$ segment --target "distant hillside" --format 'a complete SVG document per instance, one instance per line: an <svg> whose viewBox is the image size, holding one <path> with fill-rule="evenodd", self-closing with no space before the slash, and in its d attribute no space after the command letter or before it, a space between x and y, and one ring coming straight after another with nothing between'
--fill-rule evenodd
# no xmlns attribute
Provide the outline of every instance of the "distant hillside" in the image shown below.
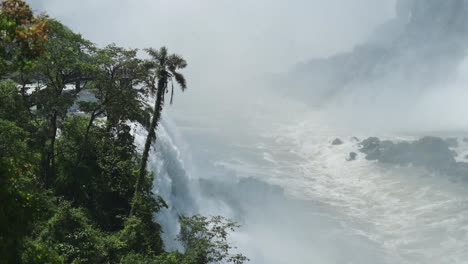
<svg viewBox="0 0 468 264"><path fill-rule="evenodd" d="M328 58L312 59L304 63L299 64L286 74L274 77L273 86L278 90L311 103L323 102L341 92L361 86L371 86L375 90L382 84L395 86L401 89L421 89L445 80L453 75L454 71L465 56L468 43L468 0L398 0L396 7L396 17L378 27L369 39L363 44L356 47L350 52L335 55Z"/></svg>

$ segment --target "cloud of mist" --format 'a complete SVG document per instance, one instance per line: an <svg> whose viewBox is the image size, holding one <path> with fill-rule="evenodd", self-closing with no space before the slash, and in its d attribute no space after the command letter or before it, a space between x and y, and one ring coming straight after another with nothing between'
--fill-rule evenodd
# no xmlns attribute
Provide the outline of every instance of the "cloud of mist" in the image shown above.
<svg viewBox="0 0 468 264"><path fill-rule="evenodd" d="M436 135L448 133L459 133L468 130L468 102L468 57L460 57L458 62L454 62L455 68L450 67L448 71L432 71L432 73L412 76L412 72L399 67L395 68L392 73L396 73L377 80L367 80L354 86L346 87L337 96L330 100L322 110L338 126L359 132L380 134L388 132L393 133L414 133L422 135ZM430 68L437 66L426 65L423 61L413 65L415 71L426 67Z"/></svg>
<svg viewBox="0 0 468 264"><path fill-rule="evenodd" d="M224 102L213 106L220 106L243 100L238 89L245 89L251 92L259 87L249 87L250 79L268 72L285 71L296 63L314 57L325 57L341 51L349 50L358 43L366 39L375 27L394 15L394 0L375 1L371 0L296 0L292 1L274 0L239 1L227 0L206 0L202 1L184 0L171 1L165 0L85 0L79 1L65 0L28 0L36 11L45 11L87 38L101 46L112 42L128 47L138 48L168 46L171 52L182 54L189 61L189 68L185 71L189 81L188 95L177 97L176 102L179 108L184 104L191 110L202 107L193 102L205 101L212 107L215 102Z"/></svg>
<svg viewBox="0 0 468 264"><path fill-rule="evenodd" d="M292 94L293 98L329 114L328 118L331 122L352 130L377 131L434 133L445 131L468 130L468 120L465 116L467 94L464 88L468 85L466 75L468 70L466 59L468 48L467 42L468 22L466 15L468 8L467 2L462 0L399 0L397 15L381 24L368 38L348 52L340 52L328 58L317 56L297 66L278 78L280 85L276 85L275 90L286 95ZM289 84L293 88L289 90L282 89Z"/></svg>

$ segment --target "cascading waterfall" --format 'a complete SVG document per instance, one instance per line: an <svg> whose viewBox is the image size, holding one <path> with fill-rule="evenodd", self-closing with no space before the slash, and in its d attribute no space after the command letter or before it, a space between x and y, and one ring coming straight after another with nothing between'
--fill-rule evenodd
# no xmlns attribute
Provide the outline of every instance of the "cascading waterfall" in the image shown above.
<svg viewBox="0 0 468 264"><path fill-rule="evenodd" d="M377 246L372 244L363 237L353 235L342 228L334 212L328 210L317 203L307 203L287 198L282 189L253 178L239 178L233 170L229 169L227 164L223 169L217 168L220 176L215 179L199 177L191 174L186 168L192 166L185 161L190 161L188 154L180 149L178 143L182 149L184 144L180 140L176 127L168 118L164 118L158 129L158 139L152 150L148 168L155 174L155 194L160 195L166 200L170 208L162 210L155 216L163 228L163 239L168 250L182 249L175 239L179 231L178 216L182 214L191 215L199 213L205 215L222 215L240 222L244 227L233 236L233 243L239 247L239 251L245 253L252 259L252 263L287 263L290 259L298 263L303 260L324 263L339 263L346 258L336 253L341 250L350 253L345 257L359 261L371 259L376 263L385 263L376 253L370 253L360 256L351 252L357 249L371 248L374 252L378 251ZM136 127L136 145L142 146L145 138L145 132L143 128ZM291 246L278 251L274 249L281 246L285 242ZM315 244L315 248L306 250L311 244Z"/></svg>
<svg viewBox="0 0 468 264"><path fill-rule="evenodd" d="M196 203L195 194L196 190L191 186L190 176L187 171L181 152L175 142L176 131L171 131L171 122L164 117L157 131L157 140L151 150L148 165L148 169L155 174L154 183L154 193L161 196L169 205L169 209L162 209L156 216L158 222L162 225L163 231L162 237L167 250L181 249L176 240L179 230L178 219L179 215L192 215L199 211ZM136 131L136 139L137 145L143 146L146 135L146 131L142 128L137 126Z"/></svg>

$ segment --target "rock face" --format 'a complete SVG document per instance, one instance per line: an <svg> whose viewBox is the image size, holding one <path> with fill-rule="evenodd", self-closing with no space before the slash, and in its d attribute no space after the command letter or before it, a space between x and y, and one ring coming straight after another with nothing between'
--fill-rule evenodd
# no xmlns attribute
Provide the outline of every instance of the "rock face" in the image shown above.
<svg viewBox="0 0 468 264"><path fill-rule="evenodd" d="M398 0L396 7L397 12L395 17L378 27L368 40L349 52L337 54L327 58L318 58L299 64L287 74L272 80L271 87L276 87L277 92L282 92L284 86L293 87L292 92L289 88L286 95L294 96L298 99L319 105L336 96L344 89L356 89L369 83L372 89L376 81L394 80L398 83L390 86L391 88L402 87L404 93L410 87L428 88L443 81L445 77L449 78L463 60L468 43L468 1L464 0Z"/></svg>
<svg viewBox="0 0 468 264"><path fill-rule="evenodd" d="M343 143L343 141L341 139L337 138L333 140L331 144L334 145L342 145Z"/></svg>
<svg viewBox="0 0 468 264"><path fill-rule="evenodd" d="M407 165L411 164L417 166L425 167L434 170L445 172L451 171L460 164L456 163L455 157L456 153L449 149L449 144L441 138L435 137L425 137L415 141L409 142L399 142L395 143L390 141L382 141L374 136L361 142L359 151L366 154L366 160L376 160L385 163L403 165Z"/></svg>
<svg viewBox="0 0 468 264"><path fill-rule="evenodd" d="M357 153L355 152L351 152L350 151L349 156L346 160L348 161L352 161L356 160L357 156Z"/></svg>

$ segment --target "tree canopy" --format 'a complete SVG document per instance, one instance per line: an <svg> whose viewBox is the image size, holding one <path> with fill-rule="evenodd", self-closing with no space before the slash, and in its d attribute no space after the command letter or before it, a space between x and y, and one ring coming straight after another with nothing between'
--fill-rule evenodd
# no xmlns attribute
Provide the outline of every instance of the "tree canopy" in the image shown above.
<svg viewBox="0 0 468 264"><path fill-rule="evenodd" d="M21 0L6 0L1 2L0 21L0 76L10 71L29 66L33 63L33 59L40 55L45 50L44 46L48 38L48 25L46 17L42 16L35 16L27 4Z"/></svg>
<svg viewBox="0 0 468 264"><path fill-rule="evenodd" d="M231 246L226 242L227 234L235 228L235 224L222 218L181 217L182 232L178 240L185 246L185 252L166 252L161 237L161 227L154 217L160 210L168 206L164 200L153 192L153 174L145 169L149 153L138 153L131 125L137 123L148 129L149 139L148 151L154 139L168 85L175 81L183 90L187 87L185 77L177 71L188 66L181 56L168 54L167 49L146 49L152 59L146 60L137 57L137 49L126 49L113 44L99 48L58 21L43 15L35 16L26 3L20 0L3 0L0 5L0 241L1 263L174 263L197 264L230 262L242 263L248 259L240 255L230 255ZM153 108L148 105L148 95L155 95L155 104Z"/></svg>

